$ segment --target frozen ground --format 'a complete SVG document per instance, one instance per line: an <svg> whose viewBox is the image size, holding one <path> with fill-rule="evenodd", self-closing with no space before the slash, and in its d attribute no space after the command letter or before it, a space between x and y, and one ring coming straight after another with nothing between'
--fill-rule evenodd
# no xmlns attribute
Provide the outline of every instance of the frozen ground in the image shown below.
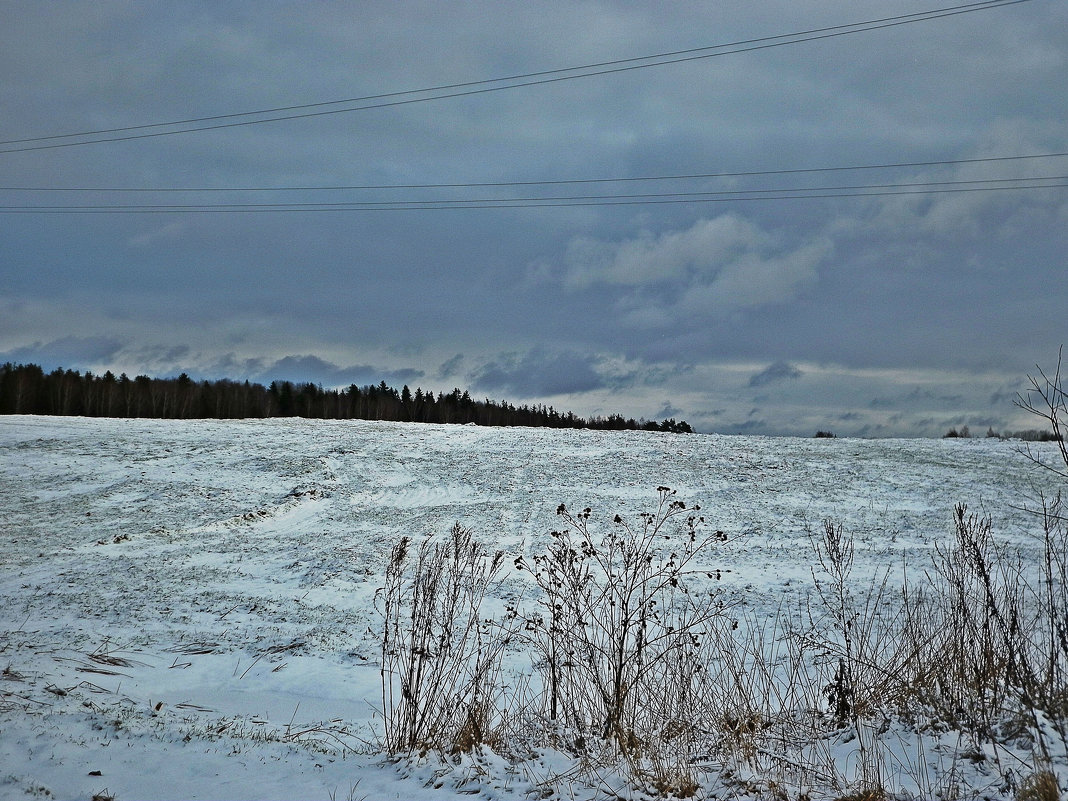
<svg viewBox="0 0 1068 801"><path fill-rule="evenodd" d="M933 546L951 534L953 504L962 501L993 516L997 535L1026 544L1036 521L1015 508L1056 484L1019 455L1014 444L995 440L828 440L433 426L339 421L155 421L5 416L0 420L0 784L0 798L232 799L437 798L463 794L523 798L533 790L531 773L489 763L461 767L448 776L434 763L399 766L384 760L377 749L378 647L373 599L390 546L404 534L446 533L456 520L505 549L538 542L556 523L557 504L594 507L594 521L650 508L658 485L672 486L687 503L699 503L712 526L747 537L721 554L728 591L756 609L774 609L785 596L804 591L811 576L807 532L833 517L854 533L861 572L891 563L926 568ZM592 798L596 791L569 786L568 792Z"/></svg>

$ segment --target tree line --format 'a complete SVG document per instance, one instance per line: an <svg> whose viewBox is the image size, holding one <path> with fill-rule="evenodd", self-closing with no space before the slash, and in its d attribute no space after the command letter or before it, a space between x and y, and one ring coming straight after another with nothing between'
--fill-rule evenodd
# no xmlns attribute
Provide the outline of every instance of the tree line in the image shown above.
<svg viewBox="0 0 1068 801"><path fill-rule="evenodd" d="M613 430L645 430L692 434L692 428L684 421L669 419L659 422L626 418L618 414L585 418L543 404L518 406L505 402L473 399L468 391L434 392L416 388L414 394L406 384L400 391L385 384L359 386L352 384L344 389L326 389L317 384L275 381L268 385L224 379L195 381L184 372L176 378L159 379L141 375L132 378L107 371L100 375L59 368L47 373L37 364L0 365L0 414L31 414L100 417L187 419L231 419L285 417L374 420L495 426L519 426Z"/></svg>

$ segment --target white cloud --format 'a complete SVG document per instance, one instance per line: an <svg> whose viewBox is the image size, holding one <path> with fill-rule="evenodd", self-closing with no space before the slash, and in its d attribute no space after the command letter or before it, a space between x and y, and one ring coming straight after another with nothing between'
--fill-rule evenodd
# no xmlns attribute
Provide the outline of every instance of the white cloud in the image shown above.
<svg viewBox="0 0 1068 801"><path fill-rule="evenodd" d="M174 242L187 231L186 223L175 221L131 237L128 241L128 246L132 248L146 248L161 243Z"/></svg>
<svg viewBox="0 0 1068 801"><path fill-rule="evenodd" d="M573 286L586 286L597 283L637 286L689 278L697 280L705 276L712 276L735 261L749 254L766 250L771 246L770 237L753 224L734 214L729 214L713 219L700 219L688 229L669 231L656 235L646 231L631 239L613 243L585 237L576 238L569 244L565 258L568 282Z"/></svg>
<svg viewBox="0 0 1068 801"><path fill-rule="evenodd" d="M1051 181L1051 189L1012 191L1009 183L998 183L999 191L988 191L984 184L945 184L940 192L928 195L906 195L883 198L878 201L878 213L873 219L879 229L890 234L910 231L946 239L1015 235L1019 233L1021 220L1056 214L1056 209L1064 205L1064 189L1055 186L1063 181ZM1001 158L1062 151L1062 124L1011 118L997 118L980 132L974 145L958 155L963 159ZM1062 159L1020 159L1015 161L971 162L944 168L931 168L894 178L902 182L938 181L955 182L1003 181L1060 175L1063 171Z"/></svg>
<svg viewBox="0 0 1068 801"><path fill-rule="evenodd" d="M665 323L681 315L717 314L787 302L817 279L818 267L832 255L835 246L828 236L819 236L789 247L782 244L779 238L737 215L730 214L713 219L700 219L687 229L669 231L656 235L644 231L632 239L613 242L578 237L569 244L566 256L566 283L574 289L600 285L632 288L630 296L621 303L630 323L644 327ZM670 289L671 300L653 297L656 288Z"/></svg>
<svg viewBox="0 0 1068 801"><path fill-rule="evenodd" d="M832 255L835 247L829 238L819 237L792 250L774 255L748 253L727 265L710 284L690 288L680 305L681 310L691 314L712 313L720 314L743 309L784 303L796 297L802 289L814 283L818 276L818 267Z"/></svg>

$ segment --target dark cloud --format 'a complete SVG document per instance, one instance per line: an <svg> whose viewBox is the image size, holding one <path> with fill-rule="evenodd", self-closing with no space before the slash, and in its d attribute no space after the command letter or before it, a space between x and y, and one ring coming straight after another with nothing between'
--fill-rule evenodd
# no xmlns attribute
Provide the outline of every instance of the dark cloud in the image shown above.
<svg viewBox="0 0 1068 801"><path fill-rule="evenodd" d="M654 419L664 419L677 417L683 414L683 410L677 406L673 405L670 401L666 401L662 407L654 415Z"/></svg>
<svg viewBox="0 0 1068 801"><path fill-rule="evenodd" d="M740 423L728 424L721 429L722 433L745 434L757 434L767 431L769 427L769 420L762 418L753 418Z"/></svg>
<svg viewBox="0 0 1068 801"><path fill-rule="evenodd" d="M511 353L502 354L473 371L471 377L476 387L493 392L505 392L526 398L542 395L546 396L586 392L603 388L608 384L597 369L600 358L570 351L548 352L537 348L522 354Z"/></svg>
<svg viewBox="0 0 1068 801"><path fill-rule="evenodd" d="M378 383L384 381L389 385L398 387L423 377L423 372L415 369L384 369L369 365L357 365L341 367L312 355L296 355L284 357L267 366L256 379L265 383L275 380L287 380L292 382L321 384L325 387L339 387L355 384L359 386Z"/></svg>
<svg viewBox="0 0 1068 801"><path fill-rule="evenodd" d="M869 403L869 407L875 409L920 409L931 410L937 408L959 408L979 399L969 397L963 394L948 394L936 391L929 388L916 386L908 392L894 396L873 398Z"/></svg>
<svg viewBox="0 0 1068 801"><path fill-rule="evenodd" d="M81 370L94 368L96 365L109 363L122 348L122 343L112 338L99 336L87 337L68 336L45 343L39 341L27 346L16 348L0 354L0 362L33 363L52 369L59 367Z"/></svg>
<svg viewBox="0 0 1068 801"><path fill-rule="evenodd" d="M764 370L752 375L748 382L748 387L760 387L779 382L801 378L803 374L801 370L789 363L780 361L772 364Z"/></svg>
<svg viewBox="0 0 1068 801"><path fill-rule="evenodd" d="M128 355L142 363L156 365L164 365L173 364L188 360L192 354L192 348L186 344L178 345L158 345L128 349Z"/></svg>
<svg viewBox="0 0 1068 801"><path fill-rule="evenodd" d="M965 399L963 395L957 394L948 394L934 391L930 389L917 387L905 396L904 400L909 403L915 403L934 404L946 406L955 406L961 404Z"/></svg>
<svg viewBox="0 0 1068 801"><path fill-rule="evenodd" d="M1007 404L1015 403L1018 399L1018 395L1023 390L1013 390L999 389L989 395L988 405L991 407L1003 407Z"/></svg>
<svg viewBox="0 0 1068 801"><path fill-rule="evenodd" d="M457 354L441 363L435 375L440 379L444 379L459 373L462 364L464 360L463 354Z"/></svg>
<svg viewBox="0 0 1068 801"><path fill-rule="evenodd" d="M211 363L203 371L212 378L224 378L245 379L255 375L263 375L265 363L263 359L259 358L241 359L231 352L224 355Z"/></svg>

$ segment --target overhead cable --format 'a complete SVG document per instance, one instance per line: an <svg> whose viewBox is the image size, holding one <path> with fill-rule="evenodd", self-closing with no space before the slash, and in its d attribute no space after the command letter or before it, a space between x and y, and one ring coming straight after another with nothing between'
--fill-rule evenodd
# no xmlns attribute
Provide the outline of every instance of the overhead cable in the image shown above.
<svg viewBox="0 0 1068 801"><path fill-rule="evenodd" d="M240 204L149 204L54 206L0 205L0 214L155 213L222 213L421 210L517 208L696 203L720 203L737 201L869 197L1047 189L1068 187L1068 175L977 180L833 186L792 189L730 190L715 192L673 192L618 195L546 196L510 198L474 198L445 200L353 201L329 202Z"/></svg>
<svg viewBox="0 0 1068 801"><path fill-rule="evenodd" d="M988 0L865 21L689 49L536 72L335 100L137 125L0 141L0 154L61 148L199 132L405 105L468 96L698 60L842 36L1030 2L1032 0ZM175 130L150 130L168 127ZM236 119L242 117L259 117L255 119ZM349 106L342 108L326 108L332 106Z"/></svg>
<svg viewBox="0 0 1068 801"><path fill-rule="evenodd" d="M825 173L989 163L1068 157L1068 151L1033 154L919 161L826 166L822 167L751 170L746 171L595 178L408 184L301 185L266 187L262 186L206 187L108 187L0 186L0 191L21 192L160 193L279 192L312 191L404 190L423 189L490 188L650 182Z"/></svg>

